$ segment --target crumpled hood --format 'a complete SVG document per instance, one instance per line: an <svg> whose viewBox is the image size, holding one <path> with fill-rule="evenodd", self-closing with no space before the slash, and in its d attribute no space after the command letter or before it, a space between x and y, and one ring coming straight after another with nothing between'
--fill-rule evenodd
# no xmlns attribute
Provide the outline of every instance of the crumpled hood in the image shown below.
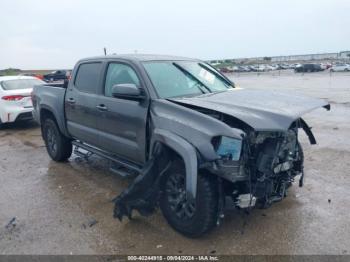
<svg viewBox="0 0 350 262"><path fill-rule="evenodd" d="M283 93L253 89L246 89L236 88L225 92L213 93L203 95L195 97L179 98L168 99L171 101L186 105L191 105L216 111L232 116L244 122L256 130L260 131L265 130L287 130L293 122L304 114L317 108L324 107L330 109L330 104L323 100L303 96L299 96L287 93Z"/></svg>

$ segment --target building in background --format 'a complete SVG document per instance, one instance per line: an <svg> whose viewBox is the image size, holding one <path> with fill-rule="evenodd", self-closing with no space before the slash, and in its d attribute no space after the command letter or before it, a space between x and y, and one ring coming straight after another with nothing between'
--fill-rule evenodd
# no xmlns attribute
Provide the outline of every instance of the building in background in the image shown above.
<svg viewBox="0 0 350 262"><path fill-rule="evenodd" d="M212 64L225 64L229 63L236 64L262 63L268 63L295 62L299 62L323 60L350 60L350 51L343 51L338 53L325 53L313 54L295 55L279 56L263 57L241 58L232 59L214 60L208 61Z"/></svg>

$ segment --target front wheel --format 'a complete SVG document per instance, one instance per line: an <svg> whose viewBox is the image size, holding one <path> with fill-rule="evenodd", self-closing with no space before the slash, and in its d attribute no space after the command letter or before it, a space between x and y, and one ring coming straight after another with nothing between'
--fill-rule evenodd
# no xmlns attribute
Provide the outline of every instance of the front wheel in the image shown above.
<svg viewBox="0 0 350 262"><path fill-rule="evenodd" d="M72 153L72 146L71 142L68 138L61 134L61 133L56 123L53 119L49 118L45 119L42 129L43 135L43 136L48 154L49 154L52 159L58 162L66 161L71 155Z"/></svg>
<svg viewBox="0 0 350 262"><path fill-rule="evenodd" d="M218 200L219 196L217 183L214 177L199 174L197 181L197 192L196 199L188 199L186 196L185 177L186 177L184 165L182 161L175 161L165 175L162 185L162 191L160 199L160 207L164 216L170 225L177 231L186 236L195 238L204 234L211 230L216 224L218 216Z"/></svg>

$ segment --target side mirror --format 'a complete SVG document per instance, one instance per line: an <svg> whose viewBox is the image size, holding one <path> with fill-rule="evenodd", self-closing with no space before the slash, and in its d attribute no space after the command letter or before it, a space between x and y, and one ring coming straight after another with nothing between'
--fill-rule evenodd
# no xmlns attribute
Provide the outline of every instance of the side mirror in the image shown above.
<svg viewBox="0 0 350 262"><path fill-rule="evenodd" d="M112 89L112 96L118 98L130 100L141 100L145 98L141 89L139 88L134 84L129 84L125 83L127 84L118 84L113 86Z"/></svg>

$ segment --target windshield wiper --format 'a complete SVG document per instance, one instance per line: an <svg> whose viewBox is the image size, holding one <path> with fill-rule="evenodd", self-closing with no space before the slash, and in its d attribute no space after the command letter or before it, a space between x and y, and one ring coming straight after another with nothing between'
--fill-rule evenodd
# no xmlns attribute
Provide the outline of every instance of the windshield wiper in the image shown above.
<svg viewBox="0 0 350 262"><path fill-rule="evenodd" d="M191 78L196 82L198 83L197 86L203 94L206 93L201 87L200 89L200 86L204 87L209 93L212 93L211 89L208 87L201 81L197 78L191 73L183 67L180 65L174 62L172 64L176 67L181 71L187 75Z"/></svg>
<svg viewBox="0 0 350 262"><path fill-rule="evenodd" d="M233 82L227 78L227 77L217 73L218 72L216 72L211 68L207 65L202 63L198 63L198 65L204 69L209 71L217 77L219 78L229 86L233 86L233 87L235 86Z"/></svg>

